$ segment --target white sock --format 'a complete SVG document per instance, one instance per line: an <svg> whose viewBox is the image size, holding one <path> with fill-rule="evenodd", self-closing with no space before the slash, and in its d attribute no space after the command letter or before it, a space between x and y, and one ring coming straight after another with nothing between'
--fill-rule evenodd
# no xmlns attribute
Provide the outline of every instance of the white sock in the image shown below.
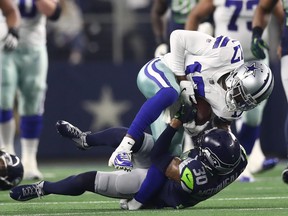
<svg viewBox="0 0 288 216"><path fill-rule="evenodd" d="M287 100L288 103L288 74L287 70L288 66L288 55L286 55L281 58L281 79L284 90Z"/></svg>
<svg viewBox="0 0 288 216"><path fill-rule="evenodd" d="M117 147L115 151L117 152L122 151L130 151L133 146L135 143L135 142L132 138L125 136L118 147Z"/></svg>
<svg viewBox="0 0 288 216"><path fill-rule="evenodd" d="M15 121L13 118L7 122L0 124L0 137L2 137L2 140L0 140L4 143L0 145L2 149L2 145L3 145L5 149L8 153L13 154L15 155L14 142L16 126Z"/></svg>
<svg viewBox="0 0 288 216"><path fill-rule="evenodd" d="M34 170L38 170L37 161L37 157L36 159L38 149L39 139L33 139L21 138L21 160L24 167L24 171L27 172L33 172Z"/></svg>
<svg viewBox="0 0 288 216"><path fill-rule="evenodd" d="M137 210L139 209L144 205L133 198L132 200L128 202L128 209L131 210Z"/></svg>
<svg viewBox="0 0 288 216"><path fill-rule="evenodd" d="M256 140L250 155L249 154L248 164L247 166L251 173L255 173L261 170L262 169L262 165L265 159L265 156L261 148L260 140L259 138Z"/></svg>

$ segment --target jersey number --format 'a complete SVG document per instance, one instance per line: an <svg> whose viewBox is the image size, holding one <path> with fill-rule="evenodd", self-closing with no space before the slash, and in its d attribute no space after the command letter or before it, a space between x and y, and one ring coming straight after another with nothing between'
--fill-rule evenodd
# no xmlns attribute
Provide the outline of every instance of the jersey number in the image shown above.
<svg viewBox="0 0 288 216"><path fill-rule="evenodd" d="M258 0L249 0L245 3L244 1L234 0L226 0L225 5L226 7L235 6L235 9L233 14L228 25L228 30L235 31L239 30L238 29L238 27L236 24L238 18L242 9L243 9L243 4L245 8L246 6L246 10L253 10L253 6L257 5L258 4ZM253 22L249 21L245 24L247 25L247 29L251 31L252 29L252 23Z"/></svg>
<svg viewBox="0 0 288 216"><path fill-rule="evenodd" d="M18 5L21 16L21 17L30 18L35 17L37 11L35 3L35 0L20 0Z"/></svg>
<svg viewBox="0 0 288 216"><path fill-rule="evenodd" d="M200 168L202 169L196 169L198 170L194 169L192 170L196 181L197 186L198 185L202 185L207 183L208 181L208 180L204 167Z"/></svg>
<svg viewBox="0 0 288 216"><path fill-rule="evenodd" d="M233 56L231 60L231 64L236 63L242 60L243 60L243 51L241 46L239 45L238 45L234 47L233 46L234 52Z"/></svg>

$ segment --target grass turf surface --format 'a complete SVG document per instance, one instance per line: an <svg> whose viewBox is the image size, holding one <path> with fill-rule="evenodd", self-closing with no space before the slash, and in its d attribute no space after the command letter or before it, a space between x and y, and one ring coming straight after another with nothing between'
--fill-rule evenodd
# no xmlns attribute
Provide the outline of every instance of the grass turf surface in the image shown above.
<svg viewBox="0 0 288 216"><path fill-rule="evenodd" d="M0 215L33 215L37 216L54 215L77 215L81 216L88 215L146 215L168 216L170 215L177 216L187 215L204 216L265 216L269 216L273 215L278 216L288 216L288 185L283 183L281 177L281 173L287 163L281 163L272 170L264 173L255 175L256 181L252 183L244 183L236 182L226 188L215 196L193 207L187 209L175 210L170 208L159 210L142 210L130 212L119 209L119 203L117 199L108 198L90 193L86 193L80 196L70 196L50 195L45 197L24 202L18 202L11 199L8 191L0 191ZM54 181L62 179L70 175L77 174L85 171L96 170L112 170L104 166L87 164L87 163L79 165L71 164L56 163L54 164L40 164L40 168L44 175L46 181ZM33 183L30 181L24 181L21 184Z"/></svg>

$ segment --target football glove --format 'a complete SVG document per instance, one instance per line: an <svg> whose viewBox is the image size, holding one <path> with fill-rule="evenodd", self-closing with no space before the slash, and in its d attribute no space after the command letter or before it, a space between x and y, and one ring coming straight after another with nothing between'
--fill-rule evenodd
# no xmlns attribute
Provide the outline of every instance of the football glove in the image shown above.
<svg viewBox="0 0 288 216"><path fill-rule="evenodd" d="M266 57L264 50L266 49L269 50L269 47L267 43L261 38L263 30L259 27L254 27L252 31L253 31L253 33L251 45L251 51L254 56L258 59L265 59Z"/></svg>
<svg viewBox="0 0 288 216"><path fill-rule="evenodd" d="M174 117L175 118L179 120L183 123L186 123L194 120L196 115L197 109L197 108L192 105L193 106L186 104L182 104L180 108L177 112Z"/></svg>
<svg viewBox="0 0 288 216"><path fill-rule="evenodd" d="M6 37L4 40L4 50L9 51L11 51L15 49L18 45L18 40L19 36L18 35L18 31L14 28L10 28Z"/></svg>
<svg viewBox="0 0 288 216"><path fill-rule="evenodd" d="M160 43L162 44L158 45L155 51L154 56L156 57L160 57L168 53L168 45L165 43Z"/></svg>
<svg viewBox="0 0 288 216"><path fill-rule="evenodd" d="M196 125L195 121L191 121L191 122L184 123L183 126L185 131L189 136L194 137L201 133L201 132L208 126L209 122L208 120L205 124L201 125Z"/></svg>
<svg viewBox="0 0 288 216"><path fill-rule="evenodd" d="M193 81L185 80L184 80L180 81L180 83L181 95L185 103L186 103L190 104L188 105L197 104L196 97L195 99L194 85L195 85Z"/></svg>

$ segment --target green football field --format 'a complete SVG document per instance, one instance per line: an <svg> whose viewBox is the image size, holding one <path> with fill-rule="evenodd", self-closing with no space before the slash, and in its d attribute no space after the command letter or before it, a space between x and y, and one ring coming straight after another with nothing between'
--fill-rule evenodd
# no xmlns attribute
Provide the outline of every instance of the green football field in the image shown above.
<svg viewBox="0 0 288 216"><path fill-rule="evenodd" d="M0 215L36 215L34 216L57 215L61 216L70 215L78 215L82 216L87 215L147 215L167 216L171 215L176 216L184 215L199 216L262 216L283 216L288 216L288 185L284 184L281 179L281 173L286 163L280 163L277 167L270 171L260 174L255 175L257 181L253 183L244 183L236 182L226 188L215 196L191 208L179 210L170 209L170 208L159 210L142 210L130 212L119 209L118 200L104 197L90 193L86 193L80 196L72 197L68 196L50 195L45 197L24 202L18 202L10 199L8 191L0 191ZM95 170L102 170L107 169L104 165L74 164L54 163L56 164L40 164L40 170L44 173L45 179L50 181L59 180L69 175L76 174L84 171ZM23 181L22 184L31 183L31 181Z"/></svg>

